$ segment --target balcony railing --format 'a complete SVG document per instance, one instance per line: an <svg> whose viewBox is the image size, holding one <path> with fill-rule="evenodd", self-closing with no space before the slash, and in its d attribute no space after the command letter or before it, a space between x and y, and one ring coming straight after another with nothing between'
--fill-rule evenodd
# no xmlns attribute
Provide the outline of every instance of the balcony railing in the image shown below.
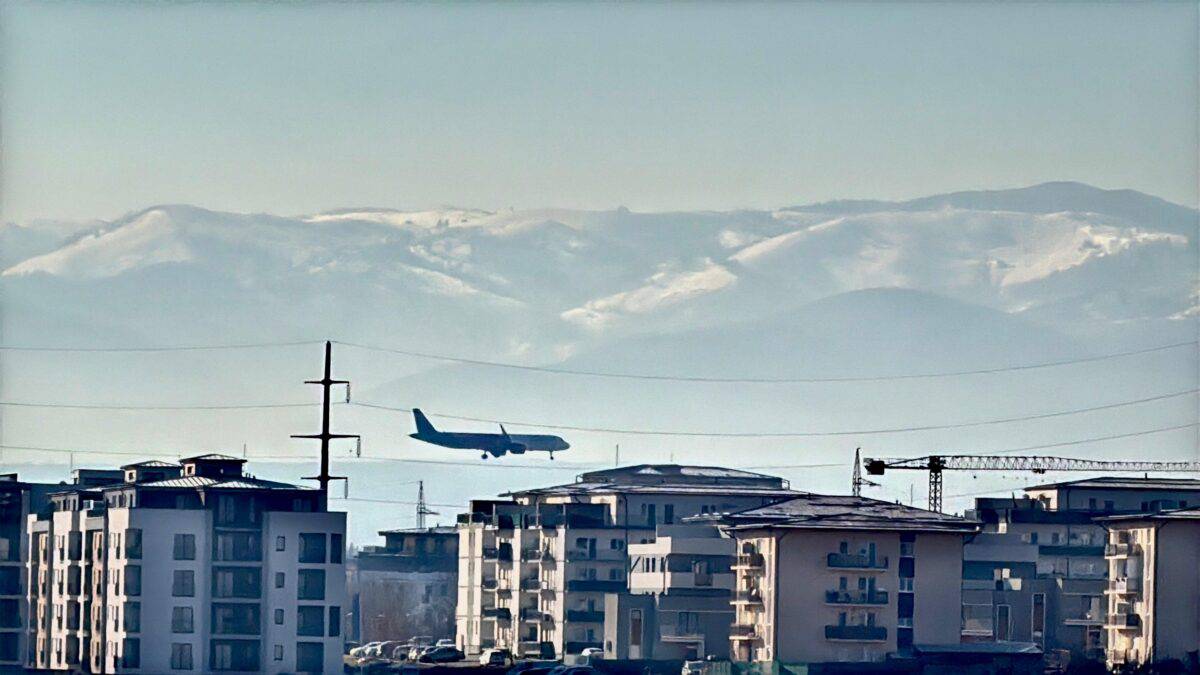
<svg viewBox="0 0 1200 675"><path fill-rule="evenodd" d="M1129 613L1110 616L1106 622L1106 627L1111 627L1120 630L1140 629L1141 625L1141 620L1138 614Z"/></svg>
<svg viewBox="0 0 1200 675"><path fill-rule="evenodd" d="M740 640L758 640L758 626L754 624L740 624L736 623L730 626L730 635L731 639Z"/></svg>
<svg viewBox="0 0 1200 675"><path fill-rule="evenodd" d="M484 590L496 590L498 586L497 580L493 578L494 579L484 579L481 585Z"/></svg>
<svg viewBox="0 0 1200 675"><path fill-rule="evenodd" d="M1138 593L1141 589L1141 577L1121 577L1109 581L1108 585L1108 589L1113 592L1118 594L1129 593Z"/></svg>
<svg viewBox="0 0 1200 675"><path fill-rule="evenodd" d="M626 589L626 584L625 580L611 580L576 579L567 581L567 591L589 592L618 592Z"/></svg>
<svg viewBox="0 0 1200 675"><path fill-rule="evenodd" d="M549 616L534 606L529 608L521 608L519 615L521 621L528 622L537 622L539 623L544 621Z"/></svg>
<svg viewBox="0 0 1200 675"><path fill-rule="evenodd" d="M887 637L887 627L877 626L855 625L826 625L825 630L825 636L827 640L857 641L885 641Z"/></svg>
<svg viewBox="0 0 1200 675"><path fill-rule="evenodd" d="M734 603L745 604L762 604L763 602L761 591L754 589L752 590L740 590L735 593L734 598Z"/></svg>
<svg viewBox="0 0 1200 675"><path fill-rule="evenodd" d="M879 558L871 556L867 554L856 554L830 553L827 557L827 565L832 568L847 569L860 569L883 570L888 568L889 561L886 556Z"/></svg>
<svg viewBox="0 0 1200 675"><path fill-rule="evenodd" d="M759 553L744 553L738 555L735 562L735 567L750 570L762 569L765 561L763 555Z"/></svg>
<svg viewBox="0 0 1200 675"><path fill-rule="evenodd" d="M520 589L526 591L536 591L541 589L541 581L537 578L523 578L520 582Z"/></svg>
<svg viewBox="0 0 1200 675"><path fill-rule="evenodd" d="M831 590L826 592L826 603L833 604L856 605L886 605L889 601L889 595L887 591L878 590L874 591L855 591Z"/></svg>
<svg viewBox="0 0 1200 675"><path fill-rule="evenodd" d="M509 608L505 607L494 607L492 608L487 608L482 610L482 617L504 621L511 621L511 612Z"/></svg>
<svg viewBox="0 0 1200 675"><path fill-rule="evenodd" d="M1127 543L1109 543L1104 546L1104 555L1107 557L1120 557L1130 555L1135 545L1125 542Z"/></svg>
<svg viewBox="0 0 1200 675"><path fill-rule="evenodd" d="M488 560L496 560L498 556L498 549L495 547L484 547L482 550L482 555L483 559Z"/></svg>
<svg viewBox="0 0 1200 675"><path fill-rule="evenodd" d="M567 610L565 619L569 622L603 623L604 619L604 612L597 610Z"/></svg>

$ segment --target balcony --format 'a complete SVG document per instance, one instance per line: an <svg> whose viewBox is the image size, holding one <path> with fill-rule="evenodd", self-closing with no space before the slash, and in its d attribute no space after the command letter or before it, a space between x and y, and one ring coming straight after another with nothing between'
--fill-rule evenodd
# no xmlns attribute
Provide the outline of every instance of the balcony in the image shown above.
<svg viewBox="0 0 1200 675"><path fill-rule="evenodd" d="M538 548L532 548L530 549L523 549L521 553L522 560L532 562L536 562L548 557L553 559L553 555L551 551Z"/></svg>
<svg viewBox="0 0 1200 675"><path fill-rule="evenodd" d="M626 582L622 580L575 579L573 580L567 580L567 592L619 592L626 589Z"/></svg>
<svg viewBox="0 0 1200 675"><path fill-rule="evenodd" d="M1110 615L1106 622L1105 627L1123 631L1136 631L1141 629L1141 620L1139 614L1127 613L1125 614Z"/></svg>
<svg viewBox="0 0 1200 675"><path fill-rule="evenodd" d="M752 570L762 570L765 563L764 556L759 553L745 553L737 555L733 569Z"/></svg>
<svg viewBox="0 0 1200 675"><path fill-rule="evenodd" d="M604 612L597 610L567 610L565 618L569 622L596 623L603 623L604 619Z"/></svg>
<svg viewBox="0 0 1200 675"><path fill-rule="evenodd" d="M552 581L547 579L541 581L540 588L541 593L548 596L552 596L557 593L557 589Z"/></svg>
<svg viewBox="0 0 1200 675"><path fill-rule="evenodd" d="M878 558L865 554L854 554L830 553L827 557L827 567L838 569L877 570L887 570L890 562L887 557Z"/></svg>
<svg viewBox="0 0 1200 675"><path fill-rule="evenodd" d="M484 547L482 550L482 556L484 560L497 560L499 552L496 547Z"/></svg>
<svg viewBox="0 0 1200 675"><path fill-rule="evenodd" d="M733 604L763 605L763 601L761 593L758 589L751 589L749 590L740 590L735 593L733 600Z"/></svg>
<svg viewBox="0 0 1200 675"><path fill-rule="evenodd" d="M520 589L523 591L538 591L541 587L541 581L537 577L533 578L523 578L520 582Z"/></svg>
<svg viewBox="0 0 1200 675"><path fill-rule="evenodd" d="M501 621L511 621L511 612L509 608L505 607L495 607L483 609L481 614L484 619L493 619Z"/></svg>
<svg viewBox="0 0 1200 675"><path fill-rule="evenodd" d="M483 590L492 591L496 590L498 586L498 583L496 579L492 578L493 579L484 579L481 584Z"/></svg>
<svg viewBox="0 0 1200 675"><path fill-rule="evenodd" d="M540 623L546 621L550 616L543 612L538 607L521 608L519 615L521 621L526 622Z"/></svg>
<svg viewBox="0 0 1200 675"><path fill-rule="evenodd" d="M857 591L831 590L826 592L825 599L826 604L849 605L887 605L889 601L889 595L887 591Z"/></svg>
<svg viewBox="0 0 1200 675"><path fill-rule="evenodd" d="M758 630L758 626L754 624L744 624L736 623L730 626L730 636L731 640L752 641L759 639Z"/></svg>
<svg viewBox="0 0 1200 675"><path fill-rule="evenodd" d="M826 625L825 630L825 636L826 640L843 641L870 642L887 641L887 627L860 625Z"/></svg>
<svg viewBox="0 0 1200 675"><path fill-rule="evenodd" d="M1140 577L1120 577L1109 581L1108 586L1108 590L1115 594L1134 594L1140 592L1142 586Z"/></svg>
<svg viewBox="0 0 1200 675"><path fill-rule="evenodd" d="M1125 542L1123 543L1112 543L1104 545L1104 557L1113 558L1125 557L1133 555L1140 555L1141 551L1140 546L1132 543Z"/></svg>

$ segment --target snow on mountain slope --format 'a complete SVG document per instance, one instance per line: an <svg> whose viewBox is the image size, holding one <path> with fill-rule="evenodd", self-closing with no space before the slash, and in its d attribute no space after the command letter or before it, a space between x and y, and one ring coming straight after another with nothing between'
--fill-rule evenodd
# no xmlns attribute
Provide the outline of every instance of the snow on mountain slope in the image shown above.
<svg viewBox="0 0 1200 675"><path fill-rule="evenodd" d="M1013 190L940 195L907 202L836 202L768 211L637 213L621 208L606 212L554 209L489 211L451 207L428 210L353 208L300 217L225 213L188 206L157 206L87 230L58 246L10 263L2 274L7 290L32 299L69 297L72 284L111 285L112 302L141 303L134 278L195 279L186 291L203 291L204 278L229 285L239 307L289 299L300 317L317 300L335 302L353 317L386 307L409 308L427 324L521 326L515 334L488 336L489 350L501 344L522 344L531 360L620 336L762 318L819 298L868 288L895 287L935 293L1006 312L1022 312L1071 332L1074 325L1187 318L1196 312L1195 211L1137 193L1058 183ZM169 321L174 308L164 307L161 320ZM398 327L408 317L390 319Z"/></svg>

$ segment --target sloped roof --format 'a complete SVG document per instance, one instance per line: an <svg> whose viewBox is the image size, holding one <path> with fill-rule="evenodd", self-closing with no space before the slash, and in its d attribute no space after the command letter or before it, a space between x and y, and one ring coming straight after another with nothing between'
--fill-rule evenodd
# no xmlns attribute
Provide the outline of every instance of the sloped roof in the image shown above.
<svg viewBox="0 0 1200 675"><path fill-rule="evenodd" d="M124 465L120 468L124 470L138 468L179 468L179 464L175 463L158 460L148 460Z"/></svg>
<svg viewBox="0 0 1200 675"><path fill-rule="evenodd" d="M768 505L730 514L721 514L717 517L727 529L771 528L844 530L849 529L970 533L978 530L979 522L960 517L863 497L809 494Z"/></svg>
<svg viewBox="0 0 1200 675"><path fill-rule="evenodd" d="M185 458L180 461L186 463L200 461L212 461L233 462L244 463L248 460L245 459L218 453L210 453L206 454Z"/></svg>
<svg viewBox="0 0 1200 675"><path fill-rule="evenodd" d="M228 479L213 478L200 476L188 476L152 482L136 484L127 484L127 486L149 488L188 488L195 489L199 488L228 489L283 489L308 490L313 488L272 481L245 476Z"/></svg>
<svg viewBox="0 0 1200 675"><path fill-rule="evenodd" d="M773 497L784 497L804 494L787 488L787 482L778 477L722 467L669 464L642 464L631 466L587 472L580 475L576 482L504 493L500 496L569 495L627 493L656 494L724 494L741 496L754 495Z"/></svg>

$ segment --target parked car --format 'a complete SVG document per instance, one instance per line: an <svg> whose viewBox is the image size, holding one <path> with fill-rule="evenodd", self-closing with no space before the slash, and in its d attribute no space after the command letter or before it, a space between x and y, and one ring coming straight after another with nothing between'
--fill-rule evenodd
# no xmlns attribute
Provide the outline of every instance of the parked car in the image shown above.
<svg viewBox="0 0 1200 675"><path fill-rule="evenodd" d="M415 662L419 660L423 653L434 648L434 647L428 644L417 644L410 647L408 654L408 660L411 662Z"/></svg>
<svg viewBox="0 0 1200 675"><path fill-rule="evenodd" d="M422 654L418 659L419 662L426 663L446 663L459 661L465 658L464 653L455 647L433 647Z"/></svg>
<svg viewBox="0 0 1200 675"><path fill-rule="evenodd" d="M603 649L595 647L590 647L582 650L581 656L591 658L603 658Z"/></svg>
<svg viewBox="0 0 1200 675"><path fill-rule="evenodd" d="M484 666L501 666L506 665L511 658L511 653L506 649L493 649L484 650L479 659L480 664Z"/></svg>
<svg viewBox="0 0 1200 675"><path fill-rule="evenodd" d="M589 666L577 665L571 666L565 665L561 665L551 670L548 675L599 675L599 671Z"/></svg>
<svg viewBox="0 0 1200 675"><path fill-rule="evenodd" d="M516 663L507 671L506 675L545 675L555 668L561 665L558 661L548 660L523 660Z"/></svg>

